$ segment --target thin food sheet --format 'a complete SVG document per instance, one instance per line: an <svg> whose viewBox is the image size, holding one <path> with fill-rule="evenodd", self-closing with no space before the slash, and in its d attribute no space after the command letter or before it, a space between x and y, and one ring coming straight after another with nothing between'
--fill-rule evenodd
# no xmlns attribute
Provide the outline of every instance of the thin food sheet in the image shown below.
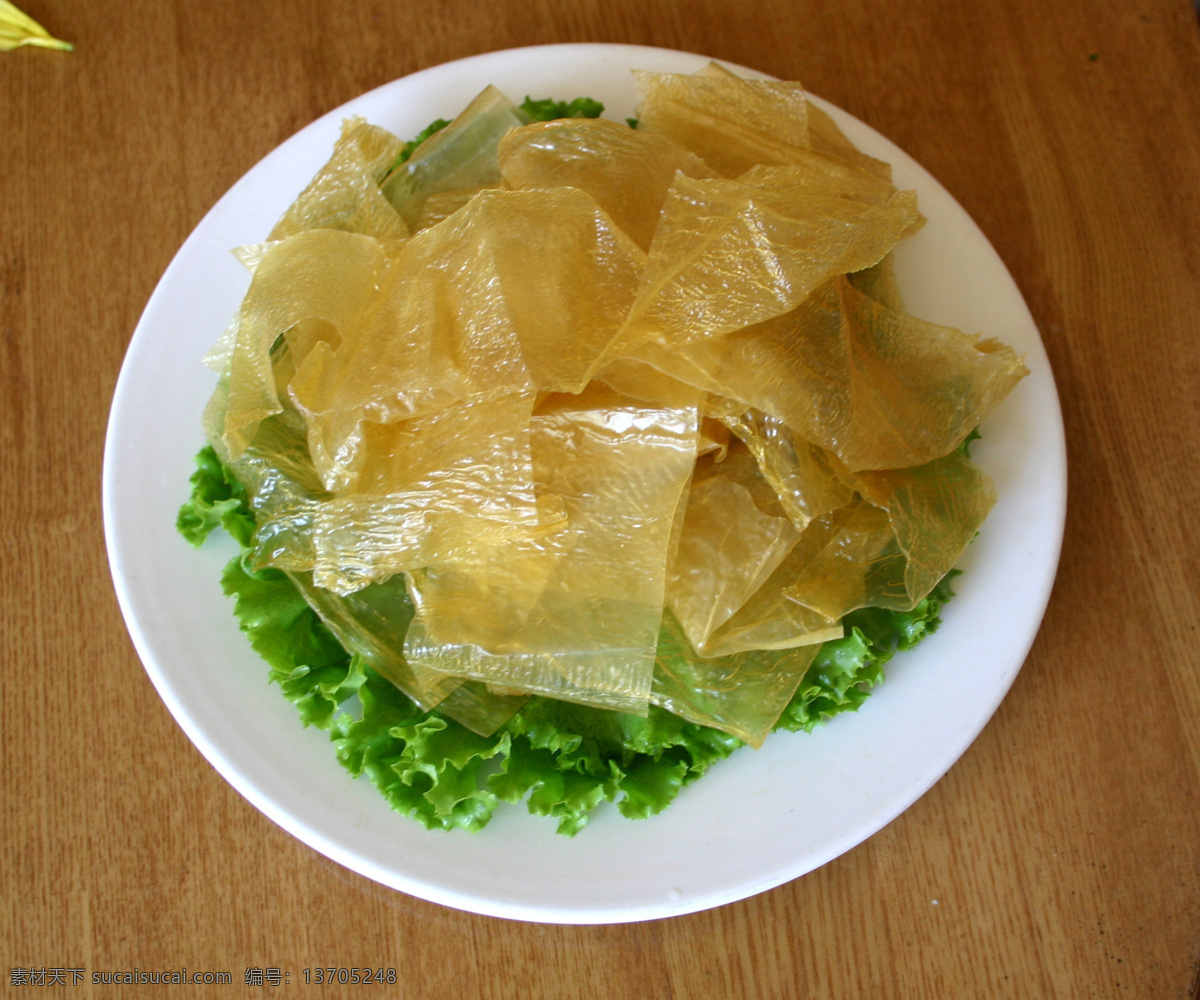
<svg viewBox="0 0 1200 1000"><path fill-rule="evenodd" d="M895 189L888 166L860 153L796 83L743 80L714 64L691 76L638 73L638 128L600 119L538 121L490 86L454 120L415 147L364 121L348 121L330 159L263 243L239 253L253 275L244 304L208 358L221 377L204 422L219 455L245 487L257 518L253 563L285 570L339 640L415 700L483 733L495 731L533 694L638 715L655 705L758 745L799 688L822 643L843 636L842 617L859 607L914 608L952 567L996 500L992 485L966 455L963 442L1026 373L1021 360L999 342L927 323L906 313L890 260L895 246L923 224L914 193Z"/></svg>

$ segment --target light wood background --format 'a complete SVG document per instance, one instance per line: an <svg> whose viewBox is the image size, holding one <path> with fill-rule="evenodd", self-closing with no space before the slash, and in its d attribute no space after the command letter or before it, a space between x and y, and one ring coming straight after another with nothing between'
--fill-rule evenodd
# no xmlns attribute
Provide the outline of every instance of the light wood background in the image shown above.
<svg viewBox="0 0 1200 1000"><path fill-rule="evenodd" d="M365 996L495 998L1200 998L1200 116L1200 30L1187 0L689 0L407 0L122 0L24 0L24 9L78 47L70 54L24 49L0 55L0 647L3 668L0 956L6 996ZM927 796L873 839L805 878L739 904L670 921L600 928L524 925L455 912L386 890L329 862L276 827L239 797L195 751L156 696L129 643L110 585L100 521L100 471L106 414L124 352L143 305L175 250L213 202L267 151L318 115L381 83L432 64L492 49L564 41L630 42L686 49L801 81L896 141L940 179L984 228L1026 295L1057 375L1068 433L1071 497L1061 569L1042 632L1011 694L972 749ZM231 970L233 985L205 987L13 987L12 968L156 969ZM301 969L321 965L396 966L402 981L393 988L302 986ZM290 970L290 987L245 987L246 967Z"/></svg>

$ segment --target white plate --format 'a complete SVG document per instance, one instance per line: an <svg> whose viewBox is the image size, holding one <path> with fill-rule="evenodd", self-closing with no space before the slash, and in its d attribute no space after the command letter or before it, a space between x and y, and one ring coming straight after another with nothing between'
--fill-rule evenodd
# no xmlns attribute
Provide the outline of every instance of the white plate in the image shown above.
<svg viewBox="0 0 1200 1000"><path fill-rule="evenodd" d="M1025 353L1031 373L988 421L975 454L996 481L1001 498L970 553L940 631L915 651L893 659L887 682L859 710L809 734L775 734L759 752L746 749L717 765L659 817L631 823L605 805L574 840L554 833L554 821L504 806L481 834L431 832L391 810L367 780L351 781L322 731L304 729L241 634L217 582L232 545L211 541L197 552L173 528L201 438L200 415L214 380L198 360L223 330L244 294L248 277L229 249L260 240L328 156L344 116L355 114L409 137L437 117L450 118L489 82L515 98L595 96L617 120L633 113L632 68L692 73L706 57L658 49L610 45L561 45L490 53L432 68L385 85L320 118L264 158L221 199L186 241L152 295L131 343L117 386L107 436L103 487L106 536L117 595L134 643L157 690L190 739L221 774L262 812L317 851L382 884L447 906L508 918L559 923L613 923L683 914L745 898L803 875L857 845L902 812L944 774L982 729L1011 685L1039 627L1056 569L1065 511L1065 453L1058 397L1037 328L1003 263L965 212L918 164L867 126L821 101L860 148L893 164L898 186L916 189L929 224L900 248L897 268L909 309L924 318L997 337Z"/></svg>

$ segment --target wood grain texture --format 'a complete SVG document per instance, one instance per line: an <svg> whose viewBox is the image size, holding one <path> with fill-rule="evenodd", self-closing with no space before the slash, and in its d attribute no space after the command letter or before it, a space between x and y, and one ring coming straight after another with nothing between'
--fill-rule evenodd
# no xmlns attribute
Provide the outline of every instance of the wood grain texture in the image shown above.
<svg viewBox="0 0 1200 1000"><path fill-rule="evenodd" d="M189 988L191 996L601 997L860 998L1200 997L1200 374L1200 36L1187 1L869 0L696 0L647 4L637 0L433 0L246 3L242 0L134 0L117 6L69 0L27 0L21 6L77 49L71 54L26 50L0 55L0 642L3 657L0 953L8 996L154 996L153 987L10 987L12 967L231 970L233 985ZM390 79L444 61L501 47L567 41L633 42L696 51L796 80L871 124L925 164L974 216L1012 270L1042 331L1063 399L1072 487L1061 569L1043 629L1007 701L968 753L930 793L873 839L809 876L744 902L670 921L601 928L525 925L458 913L386 890L333 864L285 834L241 799L193 749L157 697L129 644L110 585L100 522L99 479L107 410L125 349L144 303L177 247L214 201L267 151L323 112ZM320 965L392 965L402 972L396 988L301 986L300 969ZM242 975L248 966L290 969L292 986L246 988Z"/></svg>

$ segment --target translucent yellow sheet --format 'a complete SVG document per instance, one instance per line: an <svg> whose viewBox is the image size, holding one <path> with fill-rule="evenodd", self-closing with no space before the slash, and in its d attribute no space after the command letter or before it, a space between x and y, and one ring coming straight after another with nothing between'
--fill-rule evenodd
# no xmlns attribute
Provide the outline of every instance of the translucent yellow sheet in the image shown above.
<svg viewBox="0 0 1200 1000"><path fill-rule="evenodd" d="M953 566L980 528L998 496L989 478L960 450L921 466L884 472L863 472L854 477L858 491L867 502L885 510L898 547L904 556L903 595L893 599L882 589L869 590L864 599L865 604L906 610L922 599Z"/></svg>
<svg viewBox="0 0 1200 1000"><path fill-rule="evenodd" d="M816 104L805 100L805 115L807 130L807 147L821 156L839 159L875 174L884 179L891 179L891 165L860 152L838 127L831 117ZM786 99L794 97L795 93L803 90L798 83L786 81L748 81L752 87L767 91L779 91ZM697 73L697 77L714 77L725 80L727 86L732 86L728 81L737 79L736 74L713 61ZM795 155L794 145L790 155Z"/></svg>
<svg viewBox="0 0 1200 1000"><path fill-rule="evenodd" d="M608 119L571 119L532 124L512 130L499 143L499 165L504 184L512 189L531 190L567 186L581 189L591 195L608 216L642 248L647 250L653 237L664 199L677 171L694 178L713 177L716 173L697 157L661 135L634 129Z"/></svg>
<svg viewBox="0 0 1200 1000"><path fill-rule="evenodd" d="M753 456L757 473L771 490L783 512L797 528L802 530L814 519L848 504L853 499L854 490L840 462L827 451L800 438L782 421L753 408L743 409L741 404L724 397L710 399L709 410L744 443L746 451Z"/></svg>
<svg viewBox="0 0 1200 1000"><path fill-rule="evenodd" d="M834 453L849 469L889 469L921 464L949 453L970 433L1026 373L1024 363L1007 347L892 310L859 291L843 276L824 282L795 309L766 322L672 348L646 341L636 351L637 356L677 378L714 393L743 402L783 422L800 438Z"/></svg>
<svg viewBox="0 0 1200 1000"><path fill-rule="evenodd" d="M475 191L499 185L500 179L496 143L509 130L529 120L510 99L492 85L482 91L450 124L424 141L405 163L396 165L383 179L380 187L384 196L415 231L421 223L421 216L428 199L456 191Z"/></svg>
<svg viewBox="0 0 1200 1000"><path fill-rule="evenodd" d="M402 163L403 142L364 121L348 121L330 159L264 242L240 254L252 274L246 301L209 359L223 377L206 416L206 432L245 487L257 516L254 563L284 569L339 638L424 707L434 706L481 732L493 731L530 694L644 715L651 703L759 744L795 691L821 642L843 635L842 617L860 606L912 608L954 564L996 499L991 485L958 446L1026 373L1020 359L1004 346L907 315L891 264L892 249L921 223L914 193L895 190L888 166L860 153L797 84L741 80L715 64L692 76L639 74L639 129L600 119L535 123L492 87Z"/></svg>
<svg viewBox="0 0 1200 1000"><path fill-rule="evenodd" d="M690 75L635 72L639 101L636 111L639 130L663 135L729 177L735 177L753 165L788 163L799 151L809 151L808 104L800 84L767 85L764 81L743 80L733 74L711 71Z"/></svg>
<svg viewBox="0 0 1200 1000"><path fill-rule="evenodd" d="M678 174L667 196L637 295L618 344L623 354L638 351L643 344L669 349L737 331L779 317L799 307L811 292L835 276L869 267L883 258L918 218L915 196L910 192L894 192L882 205L820 190L786 189L775 174L735 180L692 179Z"/></svg>
<svg viewBox="0 0 1200 1000"><path fill-rule="evenodd" d="M773 516L756 505L749 488L722 471L693 483L689 493L681 539L674 560L668 588L668 604L695 649L707 653L707 643L714 630L729 620L753 595L781 563L801 534L781 511Z"/></svg>
<svg viewBox="0 0 1200 1000"><path fill-rule="evenodd" d="M483 685L441 677L427 687L419 683L403 656L403 639L412 617L412 608L401 586L381 586L343 597L335 595L314 584L306 574L289 574L290 579L308 603L348 652L361 657L371 667L394 684L420 706L428 710L433 708L484 735L494 732L524 703L524 697L500 695L487 690Z"/></svg>
<svg viewBox="0 0 1200 1000"><path fill-rule="evenodd" d="M403 145L394 135L359 118L352 118L345 122L331 158L271 231L270 240L277 241L307 230L325 228L372 236L387 240L401 239L408 235L408 227L380 190L379 181L396 158Z"/></svg>
<svg viewBox="0 0 1200 1000"><path fill-rule="evenodd" d="M307 452L303 419L291 409L259 422L253 441L235 458L225 450L221 434L227 397L227 383L222 380L206 408L204 422L206 436L222 460L245 489L250 504L256 515L257 527L253 540L252 565L257 570L268 566L295 572L310 571L313 565L312 525L315 508L327 495L315 473Z"/></svg>
<svg viewBox="0 0 1200 1000"><path fill-rule="evenodd" d="M236 456L247 446L259 421L282 411L270 353L278 338L305 320L326 323L335 336L345 336L356 327L388 263L387 246L374 238L333 229L313 229L268 246L258 264L239 315L236 339L230 360L228 399L223 436L230 453ZM321 340L310 354L314 354L325 342Z"/></svg>
<svg viewBox="0 0 1200 1000"><path fill-rule="evenodd" d="M786 591L809 558L802 555L815 536L790 517L777 487L764 473L752 449L735 437L723 453L719 450L697 464L668 579L667 605L691 646L705 658L763 649L776 650L816 644L843 634L835 616L826 616L791 600ZM843 503L853 495L844 487Z"/></svg>
<svg viewBox="0 0 1200 1000"><path fill-rule="evenodd" d="M318 428L328 429L327 449L331 457L352 446L356 419L387 423L431 413L457 402L531 390L579 392L587 382L599 356L616 333L636 292L642 252L609 221L585 193L562 187L548 192L484 191L443 223L423 231L404 244L363 303L364 322L336 349L318 346L304 362L291 385L292 397Z"/></svg>
<svg viewBox="0 0 1200 1000"><path fill-rule="evenodd" d="M405 644L406 657L419 670L468 677L585 704L645 714L664 597L666 566L675 512L695 462L698 415L697 409L654 409L596 386L579 396L560 395L546 400L532 421L535 468L539 486L564 499L567 520L559 530L493 543L488 539L409 576L418 613Z"/></svg>
<svg viewBox="0 0 1200 1000"><path fill-rule="evenodd" d="M819 644L780 650L753 650L707 658L696 658L672 614L666 613L660 638L651 696L651 702L690 721L724 730L757 747L761 744L792 697L816 655Z"/></svg>

